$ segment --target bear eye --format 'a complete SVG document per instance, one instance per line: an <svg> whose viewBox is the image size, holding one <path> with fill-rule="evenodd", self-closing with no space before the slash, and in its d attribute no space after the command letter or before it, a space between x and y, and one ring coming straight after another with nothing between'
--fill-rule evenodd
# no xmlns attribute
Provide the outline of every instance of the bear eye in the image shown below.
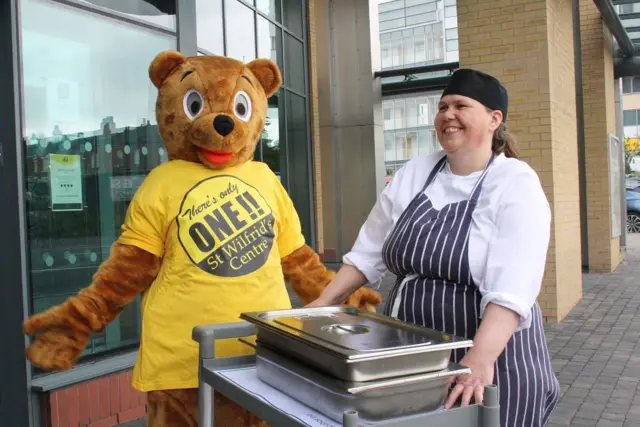
<svg viewBox="0 0 640 427"><path fill-rule="evenodd" d="M236 94L234 101L234 112L237 117L244 122L248 122L251 117L252 111L252 106L251 101L248 95L245 92L241 91Z"/></svg>
<svg viewBox="0 0 640 427"><path fill-rule="evenodd" d="M204 102L203 97L200 92L195 89L190 89L185 95L183 99L183 107L186 115L192 120L196 118L202 111L204 107Z"/></svg>

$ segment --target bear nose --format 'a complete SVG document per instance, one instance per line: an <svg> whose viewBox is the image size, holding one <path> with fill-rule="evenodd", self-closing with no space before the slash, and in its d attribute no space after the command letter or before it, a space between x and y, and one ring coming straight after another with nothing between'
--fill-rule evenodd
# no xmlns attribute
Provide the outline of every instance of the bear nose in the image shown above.
<svg viewBox="0 0 640 427"><path fill-rule="evenodd" d="M234 128L234 123L233 119L226 115L217 115L213 121L213 125L215 130L222 136L226 136L232 132Z"/></svg>

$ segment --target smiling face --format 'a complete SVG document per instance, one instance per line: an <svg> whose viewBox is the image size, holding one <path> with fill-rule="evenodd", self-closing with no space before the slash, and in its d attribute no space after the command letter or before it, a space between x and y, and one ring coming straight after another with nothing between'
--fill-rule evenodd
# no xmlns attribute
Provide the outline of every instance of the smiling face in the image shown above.
<svg viewBox="0 0 640 427"><path fill-rule="evenodd" d="M267 60L255 60L246 65L230 58L215 56L186 58L177 52L170 51L159 54L150 66L150 77L159 90L156 113L160 131L170 159L179 159L202 163L210 168L221 169L242 164L252 158L266 120L267 98L277 90L281 81L280 73L276 65Z"/></svg>
<svg viewBox="0 0 640 427"><path fill-rule="evenodd" d="M460 150L469 151L474 151L486 145L491 146L493 134L502 121L502 114L499 110L489 112L484 105L471 98L458 95L445 95L440 102L434 124L439 142L443 150L448 153L453 153Z"/></svg>

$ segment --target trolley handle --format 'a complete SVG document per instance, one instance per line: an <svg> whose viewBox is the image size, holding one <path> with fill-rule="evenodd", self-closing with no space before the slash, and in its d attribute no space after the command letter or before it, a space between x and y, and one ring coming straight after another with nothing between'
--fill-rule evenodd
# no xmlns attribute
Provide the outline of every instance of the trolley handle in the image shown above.
<svg viewBox="0 0 640 427"><path fill-rule="evenodd" d="M211 359L215 358L215 340L220 339L236 338L250 336L256 333L256 326L246 321L239 321L241 322L219 324L201 325L194 327L192 331L192 339L199 343L199 355L200 359Z"/></svg>

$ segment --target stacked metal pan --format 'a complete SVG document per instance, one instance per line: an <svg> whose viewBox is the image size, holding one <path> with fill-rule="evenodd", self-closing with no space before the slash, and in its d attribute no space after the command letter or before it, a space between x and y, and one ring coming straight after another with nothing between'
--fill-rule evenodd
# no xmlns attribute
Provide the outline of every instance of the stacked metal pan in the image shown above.
<svg viewBox="0 0 640 427"><path fill-rule="evenodd" d="M256 361L258 376L262 381L333 419L340 421L345 410L352 409L357 410L362 421L376 422L436 410L443 404L451 376L469 373L469 369L450 362L451 352L455 349L472 347L472 341L403 322L379 314L362 311L346 305L332 307L307 308L266 312L243 313L241 318L257 326Z"/></svg>

